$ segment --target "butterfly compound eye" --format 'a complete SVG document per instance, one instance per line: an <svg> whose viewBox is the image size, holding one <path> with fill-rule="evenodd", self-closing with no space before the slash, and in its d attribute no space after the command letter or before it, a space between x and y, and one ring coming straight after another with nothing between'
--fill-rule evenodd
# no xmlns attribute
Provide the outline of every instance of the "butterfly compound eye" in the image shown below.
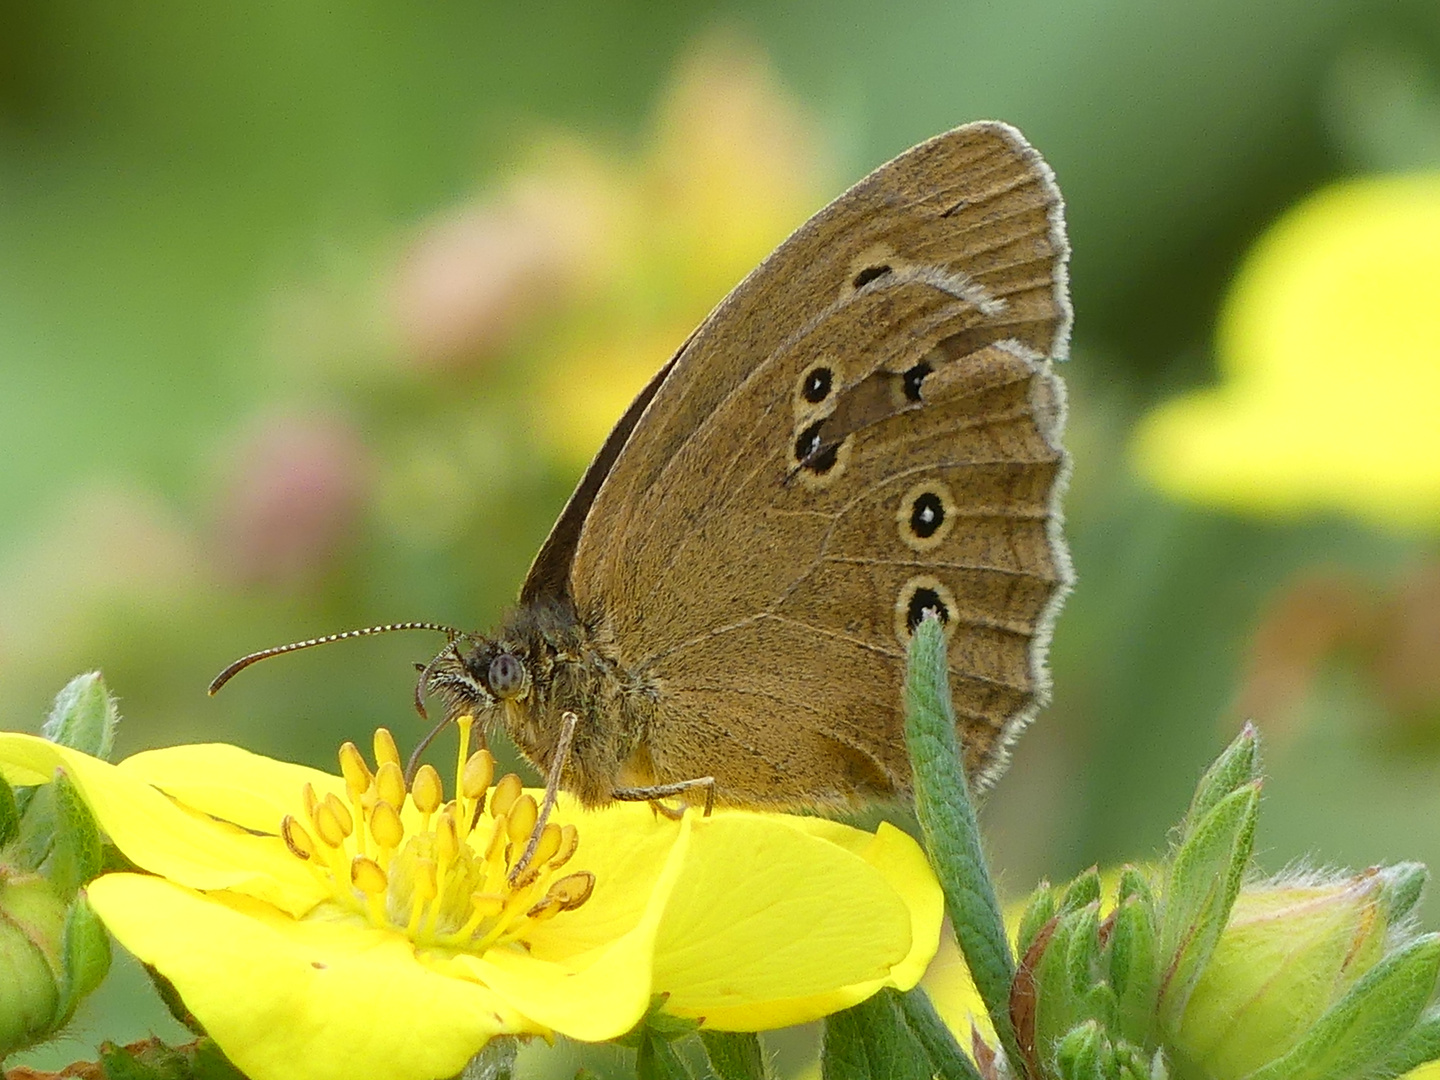
<svg viewBox="0 0 1440 1080"><path fill-rule="evenodd" d="M501 653L492 660L488 673L488 681L491 691L502 699L518 697L523 691L527 680L525 667L522 661L511 653Z"/></svg>

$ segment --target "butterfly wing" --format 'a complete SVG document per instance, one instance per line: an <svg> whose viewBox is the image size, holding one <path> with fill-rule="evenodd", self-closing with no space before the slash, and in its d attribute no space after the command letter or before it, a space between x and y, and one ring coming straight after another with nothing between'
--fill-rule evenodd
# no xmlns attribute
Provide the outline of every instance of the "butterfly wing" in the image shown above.
<svg viewBox="0 0 1440 1080"><path fill-rule="evenodd" d="M757 805L843 805L908 789L900 710L905 642L925 607L945 618L956 712L971 774L984 781L1002 765L1005 746L1046 695L1044 655L1050 625L1070 578L1056 504L1064 482L1063 393L1049 360L1064 355L1069 329L1062 202L1048 167L1013 128L984 122L967 125L920 145L871 174L804 225L723 301L637 401L588 473L526 582L525 598L566 595L581 619L609 636L622 662L658 688L655 726L629 774L641 783L715 775L720 800Z"/></svg>

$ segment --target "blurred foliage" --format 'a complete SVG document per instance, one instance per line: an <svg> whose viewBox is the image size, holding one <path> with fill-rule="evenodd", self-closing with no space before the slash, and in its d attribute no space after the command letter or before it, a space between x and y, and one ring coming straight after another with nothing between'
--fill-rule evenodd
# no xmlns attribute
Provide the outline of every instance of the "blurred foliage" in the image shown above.
<svg viewBox="0 0 1440 1080"><path fill-rule="evenodd" d="M1264 865L1272 870L1314 848L1350 866L1409 858L1440 866L1440 630L1435 621L1435 531L1387 532L1338 508L1279 518L1172 502L1136 477L1127 450L1137 417L1163 398L1211 382L1221 302L1247 251L1287 209L1335 181L1440 167L1440 6L1432 0L1213 0L1174 6L1131 0L859 3L351 4L144 5L15 0L0 7L0 695L2 725L36 731L55 690L77 671L102 668L125 705L116 754L179 741L222 739L277 756L324 762L340 739L382 723L407 732L413 668L438 642L396 634L266 663L209 701L202 688L230 658L265 645L389 619L427 618L483 629L503 609L611 416L728 288L794 225L874 164L957 122L994 115L1018 124L1054 166L1069 202L1077 324L1070 378L1075 479L1066 510L1080 581L1055 637L1056 702L1019 744L1013 769L984 810L994 860L1012 892L1100 861L1147 856L1200 770L1248 714L1273 731ZM160 1021L108 988L88 1020L111 1039L135 1038Z"/></svg>

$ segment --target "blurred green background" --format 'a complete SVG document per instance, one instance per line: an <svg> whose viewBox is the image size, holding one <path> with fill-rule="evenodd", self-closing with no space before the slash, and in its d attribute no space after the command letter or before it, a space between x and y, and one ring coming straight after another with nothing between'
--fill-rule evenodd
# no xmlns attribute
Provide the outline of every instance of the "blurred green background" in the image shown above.
<svg viewBox="0 0 1440 1080"><path fill-rule="evenodd" d="M795 225L867 170L913 143L970 118L999 117L1018 125L1054 166L1068 201L1076 324L1070 378L1075 476L1067 511L1079 583L1056 632L1054 704L1020 743L1012 770L985 809L991 852L1008 890L1159 850L1198 773L1249 713L1267 733L1269 776L1258 850L1269 870L1303 857L1355 866L1408 857L1440 866L1440 605L1434 532L1384 532L1341 513L1267 520L1176 503L1149 489L1133 471L1126 444L1137 417L1167 395L1214 380L1214 326L1227 285L1249 246L1286 207L1337 178L1440 165L1440 3L1385 0L935 2L423 4L294 0L244 5L10 0L0 19L0 724L33 731L69 676L98 666L122 699L121 753L178 741L214 740L327 766L339 741L388 724L404 746L421 731L409 705L414 669L438 643L425 635L375 638L267 663L209 701L203 688L228 660L258 647L374 622L420 618L485 629L505 605L608 422L718 298ZM56 1059L84 1056L90 1032L132 1038L158 1022L152 1005L124 1013L134 978ZM1397 640L1407 649L1409 681L1393 676Z"/></svg>

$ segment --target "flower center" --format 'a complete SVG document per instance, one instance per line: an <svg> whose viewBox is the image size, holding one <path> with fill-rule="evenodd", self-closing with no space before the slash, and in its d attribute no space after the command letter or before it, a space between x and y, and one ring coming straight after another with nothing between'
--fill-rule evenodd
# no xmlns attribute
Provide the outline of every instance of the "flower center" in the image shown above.
<svg viewBox="0 0 1440 1080"><path fill-rule="evenodd" d="M372 924L398 929L416 943L475 952L521 939L533 925L584 904L594 888L594 875L587 871L558 875L579 846L576 826L546 823L537 830L538 807L515 774L507 774L492 786L494 759L487 749L468 754L473 717L458 719L461 735L453 799L446 801L440 775L430 764L422 765L408 787L395 741L386 728L375 731L373 770L355 745L347 741L338 751L347 799L330 792L321 799L308 782L302 790L303 814L284 816L280 832L290 852L313 867L343 907L362 913Z"/></svg>

